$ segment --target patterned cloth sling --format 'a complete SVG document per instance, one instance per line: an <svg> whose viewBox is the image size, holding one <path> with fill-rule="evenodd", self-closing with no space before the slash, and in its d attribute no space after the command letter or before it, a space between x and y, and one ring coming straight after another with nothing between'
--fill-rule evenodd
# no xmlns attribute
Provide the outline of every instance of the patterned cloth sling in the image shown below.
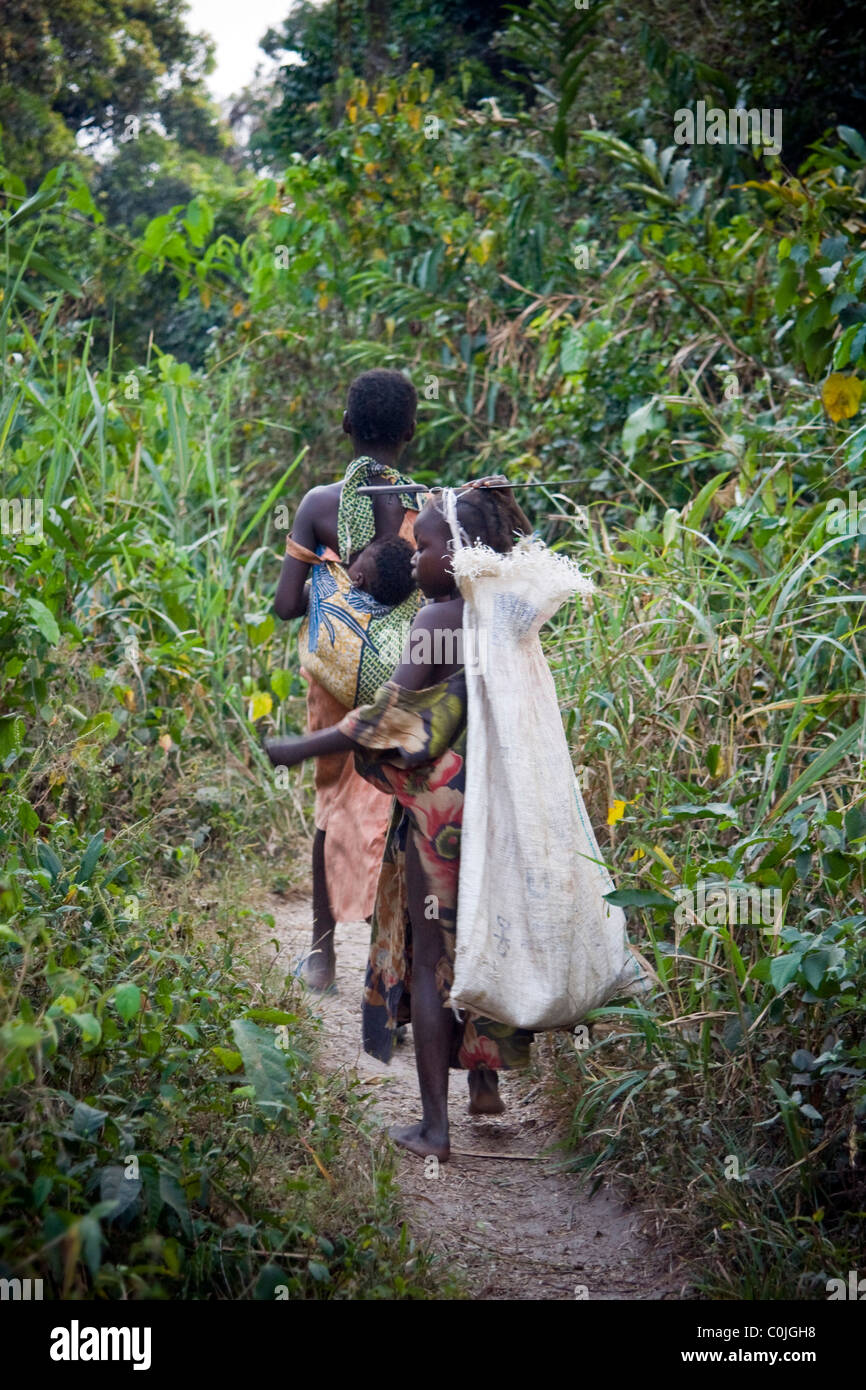
<svg viewBox="0 0 866 1390"><path fill-rule="evenodd" d="M286 552L312 567L308 611L298 634L301 667L348 710L369 702L398 666L405 641L422 599L416 589L401 603L390 608L351 584L346 568L352 558L375 538L375 522L371 497L358 494L357 487L378 481L395 484L410 484L411 479L365 455L354 460L347 469L338 512L337 527L340 561L325 558L287 538ZM400 494L400 500L406 511L415 514L416 494Z"/></svg>

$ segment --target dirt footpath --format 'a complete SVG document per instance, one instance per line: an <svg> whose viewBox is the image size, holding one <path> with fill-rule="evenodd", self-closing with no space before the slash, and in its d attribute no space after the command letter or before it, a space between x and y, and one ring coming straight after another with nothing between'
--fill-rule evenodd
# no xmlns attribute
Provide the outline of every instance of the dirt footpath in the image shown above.
<svg viewBox="0 0 866 1390"><path fill-rule="evenodd" d="M452 1072L450 1089L451 1161L438 1167L438 1176L427 1175L434 1166L404 1152L398 1162L406 1220L415 1238L433 1250L467 1285L475 1298L489 1300L657 1299L682 1297L682 1282L662 1249L639 1233L639 1215L603 1189L589 1199L573 1176L558 1170L563 1156L551 1148L559 1136L543 1077L550 1063L542 1040L534 1067L526 1074L501 1072L500 1087L507 1111L499 1117L470 1117L466 1111L468 1095L465 1073ZM386 1127L420 1119L420 1103L410 1028L407 1041L398 1047L389 1067L360 1050L360 1009L370 929L363 924L337 924L337 993L309 998L323 1019L322 1063L330 1071L354 1072L376 1091L375 1117ZM308 948L311 914L309 897L299 896L273 908L277 935L282 944L280 964L288 971Z"/></svg>

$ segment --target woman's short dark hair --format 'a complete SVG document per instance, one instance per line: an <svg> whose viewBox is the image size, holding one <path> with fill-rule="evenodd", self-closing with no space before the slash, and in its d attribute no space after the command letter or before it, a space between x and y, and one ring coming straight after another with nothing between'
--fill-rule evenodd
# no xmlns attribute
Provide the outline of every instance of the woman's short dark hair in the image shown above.
<svg viewBox="0 0 866 1390"><path fill-rule="evenodd" d="M393 447L402 443L414 423L417 405L417 393L411 382L399 371L388 369L372 369L362 373L351 382L348 393L347 414L351 436L360 444L368 446L385 445Z"/></svg>

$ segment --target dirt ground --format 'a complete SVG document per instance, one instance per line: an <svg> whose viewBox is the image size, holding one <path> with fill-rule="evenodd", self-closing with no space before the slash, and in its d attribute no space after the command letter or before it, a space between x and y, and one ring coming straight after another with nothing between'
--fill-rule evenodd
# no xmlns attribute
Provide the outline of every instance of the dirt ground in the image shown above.
<svg viewBox="0 0 866 1390"><path fill-rule="evenodd" d="M479 1300L607 1300L676 1299L685 1295L684 1277L658 1237L647 1232L647 1216L623 1205L614 1193L601 1189L590 1199L574 1176L562 1171L562 1154L553 1148L560 1135L550 1089L544 1082L550 1068L549 1041L541 1038L530 1074L502 1073L499 1080L507 1111L499 1117L469 1117L465 1074L452 1072L450 1091L452 1159L433 1176L423 1160L399 1150L399 1178L406 1220L416 1239L436 1252ZM370 931L364 922L337 925L337 992L309 997L324 1022L322 1061L327 1070L355 1073L376 1090L375 1118L385 1127L421 1118L411 1032L387 1067L361 1051L360 1008ZM273 907L283 966L288 971L308 948L311 914L309 896L299 894Z"/></svg>

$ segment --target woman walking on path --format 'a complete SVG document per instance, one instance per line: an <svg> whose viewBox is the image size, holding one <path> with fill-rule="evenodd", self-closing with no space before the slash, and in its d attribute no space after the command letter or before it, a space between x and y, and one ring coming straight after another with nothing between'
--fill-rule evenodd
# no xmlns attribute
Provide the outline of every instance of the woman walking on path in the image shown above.
<svg viewBox="0 0 866 1390"><path fill-rule="evenodd" d="M412 483L396 469L401 452L414 435L417 395L409 380L398 371L376 369L363 373L352 382L341 428L352 439L353 457L343 481L312 488L301 501L287 546L273 611L282 619L299 618L307 609L305 585L316 556L349 565L371 541L399 535L413 542L411 526L416 515L414 493L358 496L357 488L368 483ZM321 991L331 986L335 977L334 927L337 920L354 921L371 916L390 814L390 800L356 772L352 753L343 748L317 760L312 868L313 890L312 950L299 971L308 986ZM309 679L307 698L307 728L310 733L333 726L348 712L319 682Z"/></svg>

